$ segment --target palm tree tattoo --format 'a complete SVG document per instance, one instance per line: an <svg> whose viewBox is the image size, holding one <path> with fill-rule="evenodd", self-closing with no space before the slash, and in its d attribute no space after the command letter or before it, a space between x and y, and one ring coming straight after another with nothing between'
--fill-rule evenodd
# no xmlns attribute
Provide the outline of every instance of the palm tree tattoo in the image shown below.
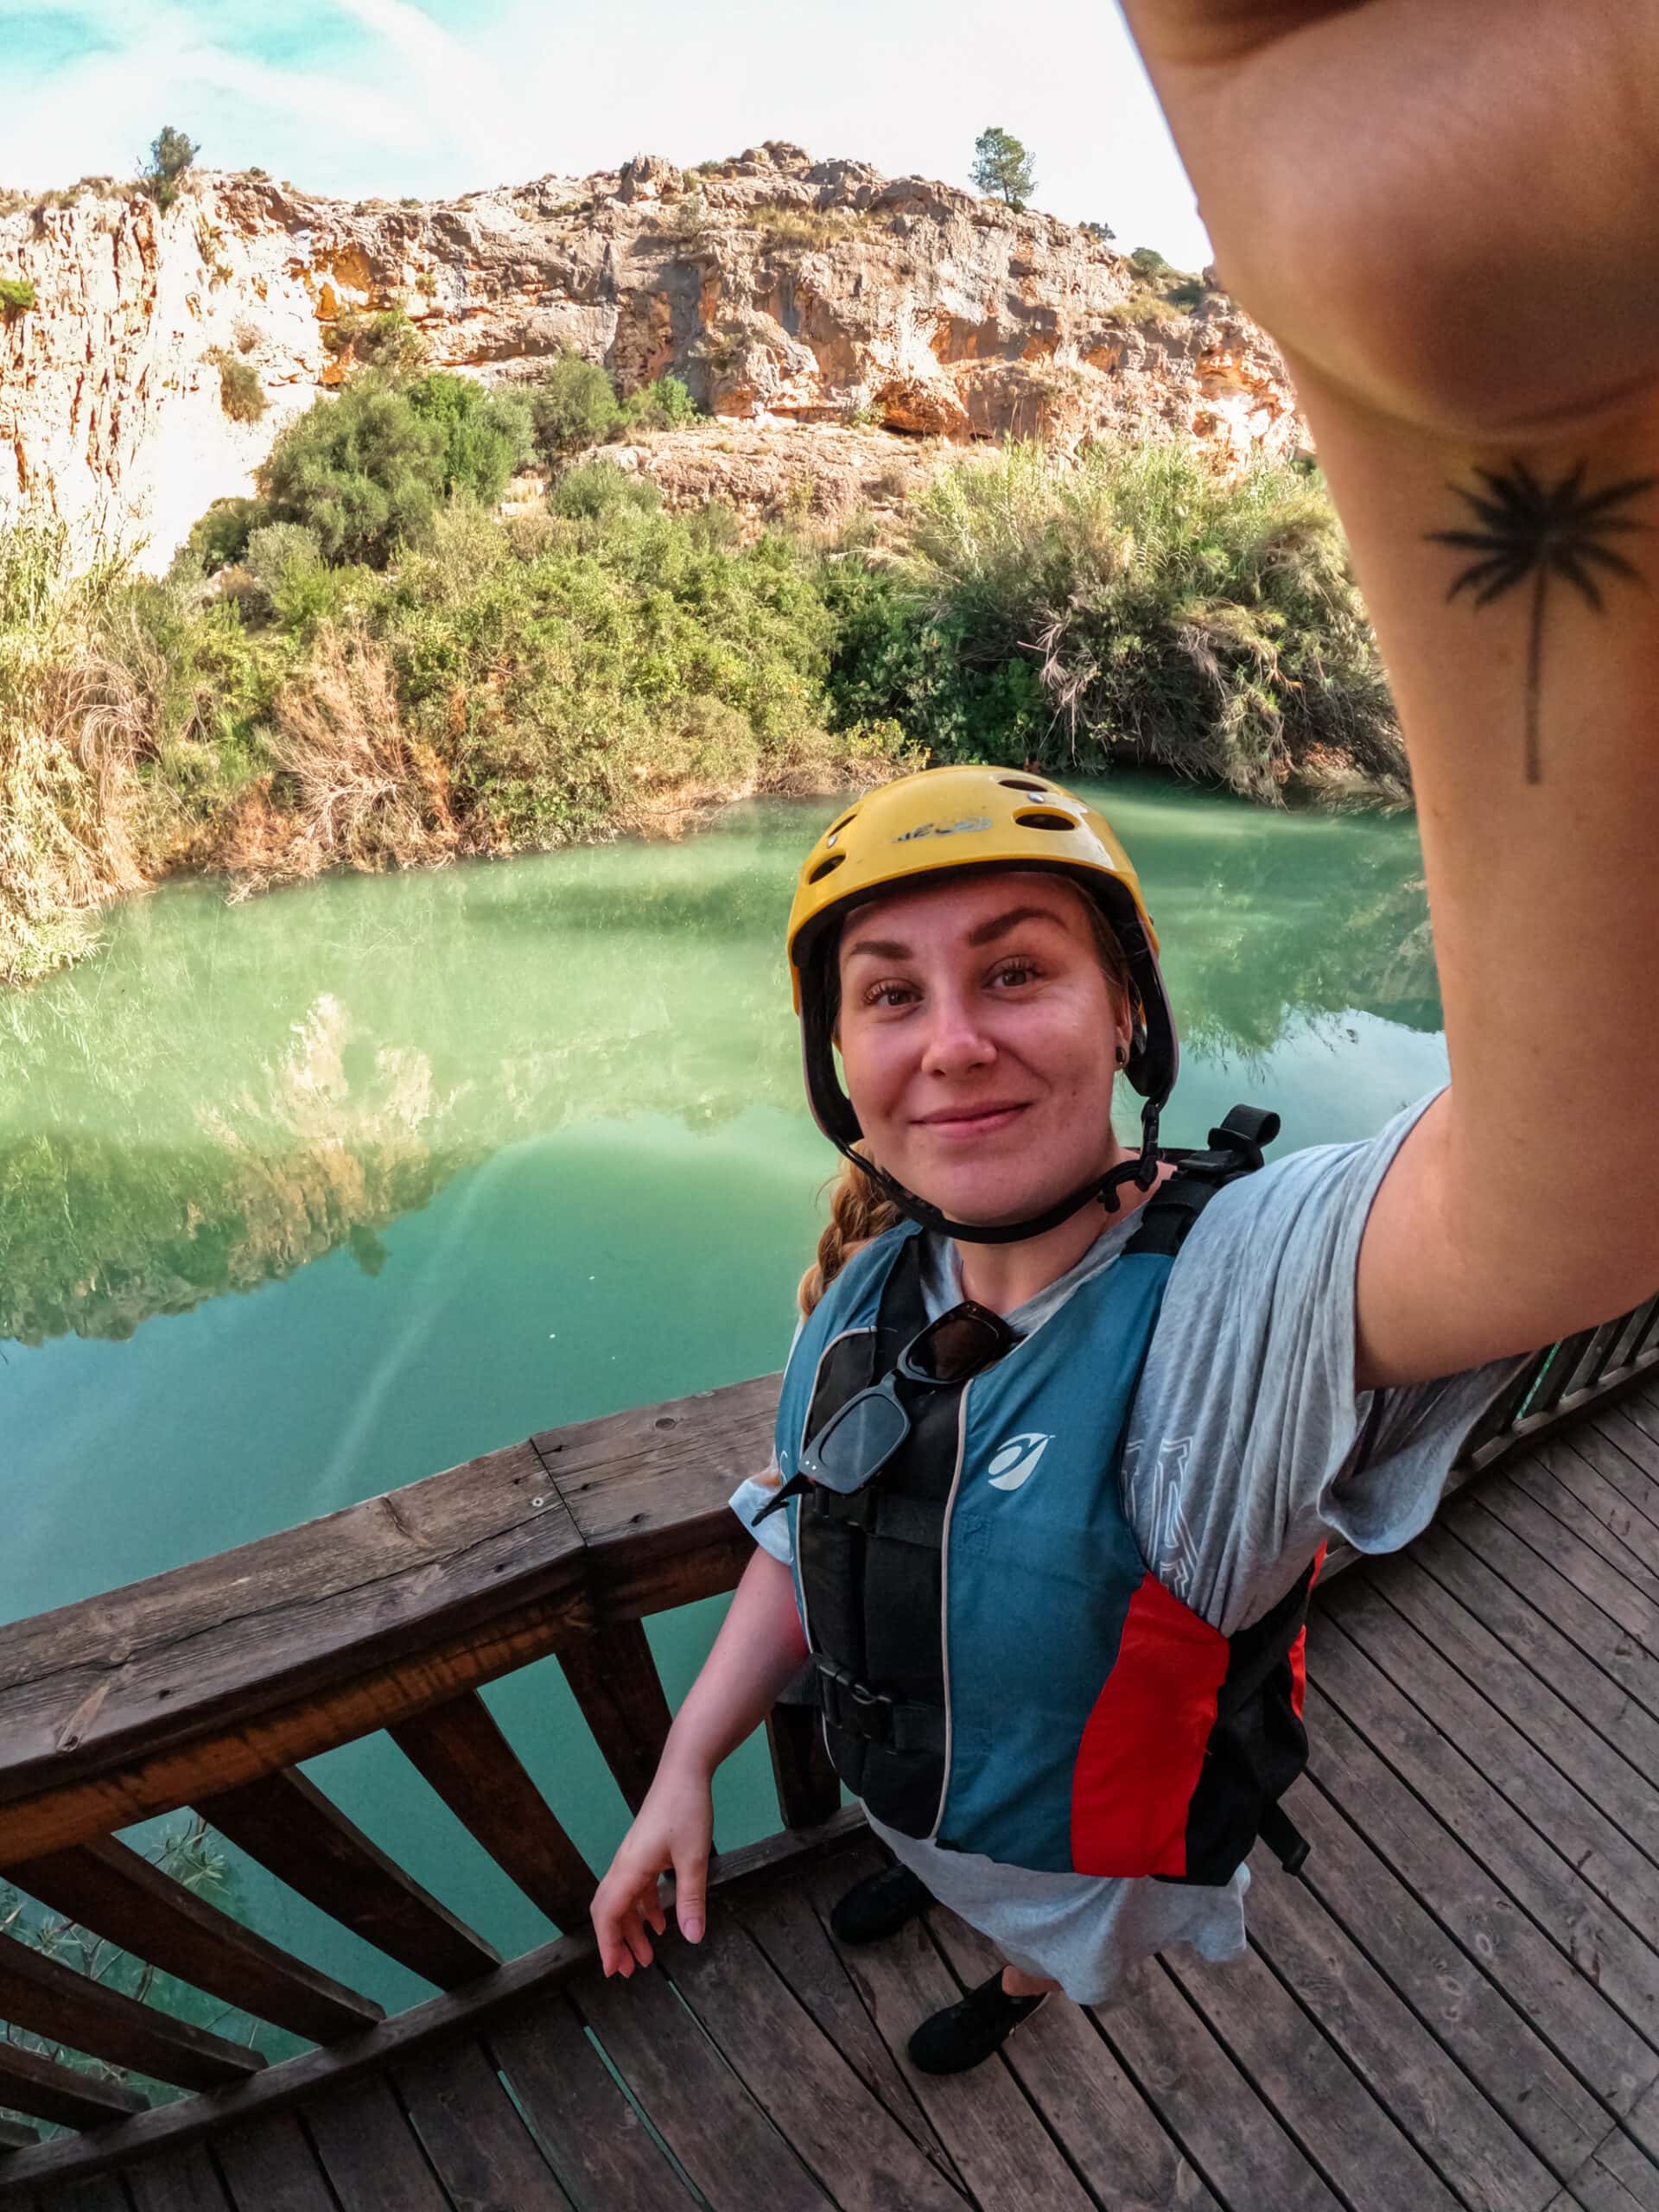
<svg viewBox="0 0 1659 2212"><path fill-rule="evenodd" d="M1526 725L1526 779L1534 785L1541 780L1539 735L1541 651L1548 582L1554 574L1572 583L1593 610L1601 612L1605 602L1592 569L1598 567L1645 585L1647 580L1632 563L1600 540L1611 534L1649 531L1653 525L1612 511L1659 483L1659 477L1625 480L1585 497L1580 489L1586 467L1583 462L1552 487L1546 488L1520 459L1513 459L1503 475L1478 467L1473 472L1488 488L1485 494L1459 486L1447 486L1468 504L1485 528L1427 532L1427 539L1474 550L1479 555L1458 576L1446 594L1448 602L1466 588L1475 590L1474 606L1478 609L1530 576L1534 579L1527 667Z"/></svg>

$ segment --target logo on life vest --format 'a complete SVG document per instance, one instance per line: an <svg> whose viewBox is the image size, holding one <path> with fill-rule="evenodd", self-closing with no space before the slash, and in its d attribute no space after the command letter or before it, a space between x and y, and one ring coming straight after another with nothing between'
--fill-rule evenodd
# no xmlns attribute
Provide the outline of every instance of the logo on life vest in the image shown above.
<svg viewBox="0 0 1659 2212"><path fill-rule="evenodd" d="M1033 1473L1052 1434L1029 1431L1014 1435L996 1447L988 1464L988 1476L991 1486L1009 1491L1019 1489Z"/></svg>

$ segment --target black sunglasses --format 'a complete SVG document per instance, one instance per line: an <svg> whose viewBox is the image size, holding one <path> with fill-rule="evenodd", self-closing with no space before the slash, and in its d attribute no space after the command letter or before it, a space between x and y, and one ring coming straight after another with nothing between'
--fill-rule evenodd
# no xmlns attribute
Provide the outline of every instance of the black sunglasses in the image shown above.
<svg viewBox="0 0 1659 2212"><path fill-rule="evenodd" d="M853 1494L875 1478L902 1446L912 1429L912 1420L897 1391L899 1380L928 1389L959 1386L1002 1357L1022 1340L1001 1316L969 1300L958 1304L927 1325L904 1347L889 1373L846 1402L804 1446L799 1469L801 1477L842 1494Z"/></svg>

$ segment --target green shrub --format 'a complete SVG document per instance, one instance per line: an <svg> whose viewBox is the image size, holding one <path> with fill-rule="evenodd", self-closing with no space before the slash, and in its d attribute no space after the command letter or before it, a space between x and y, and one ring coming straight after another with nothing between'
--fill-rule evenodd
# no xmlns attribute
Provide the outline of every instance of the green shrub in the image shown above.
<svg viewBox="0 0 1659 2212"><path fill-rule="evenodd" d="M1218 477L1195 442L1093 448L1074 463L1034 447L1009 447L994 462L958 464L938 476L914 503L908 555L894 568L870 573L849 558L834 565L823 588L838 632L828 683L841 721L895 720L936 754L1098 772L1116 758L1161 765L1276 804L1288 785L1324 785L1338 755L1356 784L1396 797L1406 788L1406 763L1380 662L1323 486L1286 465L1262 461L1236 481Z"/></svg>
<svg viewBox="0 0 1659 2212"><path fill-rule="evenodd" d="M407 394L378 378L364 378L345 387L335 398L321 398L282 433L259 473L261 521L296 523L315 532L325 560L384 567L397 543L415 537L431 521L442 486L445 426L417 411Z"/></svg>
<svg viewBox="0 0 1659 2212"><path fill-rule="evenodd" d="M166 211L177 198L181 178L190 167L200 148L186 134L165 125L149 147L149 164L140 181L159 208Z"/></svg>
<svg viewBox="0 0 1659 2212"><path fill-rule="evenodd" d="M701 412L684 382L668 373L636 390L620 404L620 426L625 432L677 429L698 419Z"/></svg>
<svg viewBox="0 0 1659 2212"><path fill-rule="evenodd" d="M520 394L489 391L474 380L448 372L433 372L405 386L406 399L420 418L439 430L442 442L440 450L441 489L470 493L486 504L498 500L510 479L533 457L535 447L531 406Z"/></svg>
<svg viewBox="0 0 1659 2212"><path fill-rule="evenodd" d="M243 559L251 532L260 524L263 509L259 499L234 496L214 501L192 526L176 564L182 569L194 569L207 575Z"/></svg>
<svg viewBox="0 0 1659 2212"><path fill-rule="evenodd" d="M428 341L400 306L371 314L348 308L322 327L325 348L355 370L365 370L392 377L413 372L425 359Z"/></svg>
<svg viewBox="0 0 1659 2212"><path fill-rule="evenodd" d="M536 450L549 466L556 466L565 454L603 441L612 434L621 416L613 385L602 366L567 348L556 357L546 373L529 393Z"/></svg>
<svg viewBox="0 0 1659 2212"><path fill-rule="evenodd" d="M241 556L242 563L266 592L274 594L296 574L317 569L322 558L317 533L295 523L266 524L250 533Z"/></svg>
<svg viewBox="0 0 1659 2212"><path fill-rule="evenodd" d="M1170 271L1171 265L1161 253L1149 247L1142 246L1133 250L1128 257L1131 265L1142 278L1149 280Z"/></svg>
<svg viewBox="0 0 1659 2212"><path fill-rule="evenodd" d="M9 321L12 317L30 308L35 304L36 292L33 282L25 278L0 278L0 315Z"/></svg>
<svg viewBox="0 0 1659 2212"><path fill-rule="evenodd" d="M267 411L268 403L259 375L251 364L220 353L209 357L219 369L221 409L229 418L244 423L259 422Z"/></svg>
<svg viewBox="0 0 1659 2212"><path fill-rule="evenodd" d="M628 510L647 512L656 511L662 504L661 490L651 480L602 460L566 469L549 493L549 507L553 513L574 520L592 520Z"/></svg>

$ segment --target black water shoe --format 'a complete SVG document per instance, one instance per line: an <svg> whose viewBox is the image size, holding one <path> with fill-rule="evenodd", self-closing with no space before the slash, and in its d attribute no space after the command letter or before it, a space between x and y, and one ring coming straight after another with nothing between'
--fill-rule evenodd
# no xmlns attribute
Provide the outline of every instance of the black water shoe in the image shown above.
<svg viewBox="0 0 1659 2212"><path fill-rule="evenodd" d="M858 1882L838 1900L830 1913L830 1929L839 1941L849 1946L873 1942L893 1935L920 1914L931 1900L931 1894L920 1879L901 1864L895 1863Z"/></svg>
<svg viewBox="0 0 1659 2212"><path fill-rule="evenodd" d="M912 2034L906 2047L912 2062L920 2071L931 2075L948 2075L967 2070L982 2063L997 2050L1013 2031L1033 2014L1051 1992L1022 1998L1010 1996L1002 1989L1001 1970L955 2003L925 2019Z"/></svg>

